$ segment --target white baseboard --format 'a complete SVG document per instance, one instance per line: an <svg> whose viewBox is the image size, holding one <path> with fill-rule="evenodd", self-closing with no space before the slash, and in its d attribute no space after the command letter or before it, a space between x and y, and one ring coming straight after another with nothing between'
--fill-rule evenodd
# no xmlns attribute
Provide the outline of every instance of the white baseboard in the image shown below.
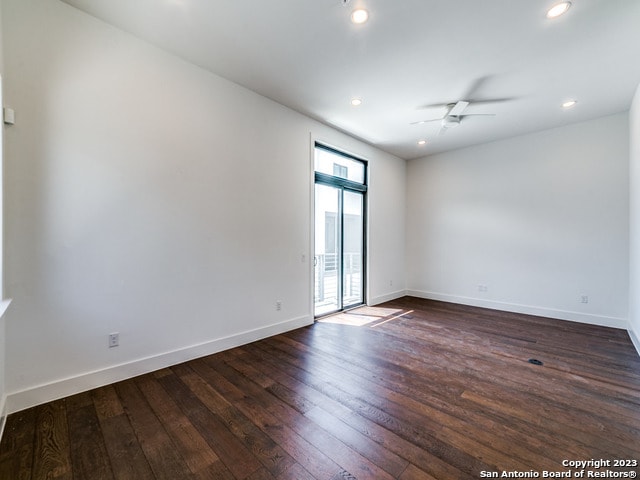
<svg viewBox="0 0 640 480"><path fill-rule="evenodd" d="M12 299L5 299L1 301L0 302L0 317L1 319L4 315L4 314L8 308L12 301Z"/></svg>
<svg viewBox="0 0 640 480"><path fill-rule="evenodd" d="M44 403L113 383L218 352L243 345L291 330L312 324L314 320L312 316L304 316L226 337L156 355L58 380L13 393L8 394L6 400L6 409L9 414Z"/></svg>
<svg viewBox="0 0 640 480"><path fill-rule="evenodd" d="M543 307L524 305L467 297L439 293L414 290L408 290L407 295L428 299L449 302L498 310L525 314L583 323L622 329L628 329L628 322L626 318L622 318L582 313L582 312L567 311Z"/></svg>
<svg viewBox="0 0 640 480"><path fill-rule="evenodd" d="M6 397L4 394L0 399L0 441L1 441L6 423L7 412L6 411Z"/></svg>
<svg viewBox="0 0 640 480"><path fill-rule="evenodd" d="M7 412L7 397L2 390L0 393L0 439L1 441L6 422ZM9 306L11 302L11 299L5 299L0 302L0 332L4 332L4 315ZM1 362L0 367L4 370L4 365L5 365L4 358L0 358ZM6 342L5 338L0 338L0 341ZM1 346L0 351L4 351L4 345ZM3 370L2 375L4 379L4 372Z"/></svg>
<svg viewBox="0 0 640 480"><path fill-rule="evenodd" d="M635 348L639 356L640 356L640 339L636 333L632 328L628 328L628 333Z"/></svg>
<svg viewBox="0 0 640 480"><path fill-rule="evenodd" d="M367 303L370 306L378 305L379 304L401 298L407 295L406 290L398 290L398 291L374 297L370 299Z"/></svg>

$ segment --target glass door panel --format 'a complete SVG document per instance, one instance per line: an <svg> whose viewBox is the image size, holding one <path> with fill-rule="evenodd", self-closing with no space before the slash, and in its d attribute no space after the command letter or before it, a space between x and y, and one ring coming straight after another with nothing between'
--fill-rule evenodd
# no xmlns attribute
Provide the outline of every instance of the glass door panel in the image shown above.
<svg viewBox="0 0 640 480"><path fill-rule="evenodd" d="M363 286L364 271L363 267L364 259L364 198L363 193L343 190L343 233L342 284L343 308L363 303L364 299Z"/></svg>
<svg viewBox="0 0 640 480"><path fill-rule="evenodd" d="M314 294L315 316L322 315L340 310L342 304L340 282L342 266L340 259L342 231L341 208L342 189L327 185L315 184L315 241L314 264Z"/></svg>
<svg viewBox="0 0 640 480"><path fill-rule="evenodd" d="M314 313L316 317L336 312L365 303L365 262L366 245L365 228L365 197L367 190L367 163L355 157L316 143L314 158L315 184L315 201L314 304Z"/></svg>

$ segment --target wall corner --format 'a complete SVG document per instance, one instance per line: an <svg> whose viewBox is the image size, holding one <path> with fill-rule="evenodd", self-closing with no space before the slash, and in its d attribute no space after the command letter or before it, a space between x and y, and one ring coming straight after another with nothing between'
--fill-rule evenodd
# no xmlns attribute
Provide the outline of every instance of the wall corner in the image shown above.
<svg viewBox="0 0 640 480"><path fill-rule="evenodd" d="M631 104L629 114L630 147L629 152L629 189L630 193L629 218L629 266L629 334L639 355L640 355L640 83Z"/></svg>

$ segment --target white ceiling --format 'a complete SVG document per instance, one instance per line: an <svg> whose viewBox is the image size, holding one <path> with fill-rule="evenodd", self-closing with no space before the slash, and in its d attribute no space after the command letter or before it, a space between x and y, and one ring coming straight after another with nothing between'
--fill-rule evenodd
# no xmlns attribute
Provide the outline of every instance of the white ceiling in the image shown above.
<svg viewBox="0 0 640 480"><path fill-rule="evenodd" d="M409 159L628 110L640 77L640 0L573 0L572 8L564 16L549 21L544 14L557 0L350 0L345 6L341 0L67 0L63 1L243 86L400 157ZM464 113L492 113L496 116L467 117L458 127L439 136L439 121L412 126L411 122L439 117L445 111L428 105L453 103L461 99L472 102ZM370 11L370 20L362 26L350 23L350 12L359 5ZM563 110L559 105L570 97L579 101L573 109ZM352 96L364 99L359 108L350 105ZM427 139L427 145L417 146L418 139Z"/></svg>

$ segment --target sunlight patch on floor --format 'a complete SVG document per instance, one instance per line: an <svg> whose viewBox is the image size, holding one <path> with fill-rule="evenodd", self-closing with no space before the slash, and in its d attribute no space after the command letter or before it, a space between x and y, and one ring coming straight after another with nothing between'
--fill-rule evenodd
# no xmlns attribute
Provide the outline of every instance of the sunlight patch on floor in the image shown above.
<svg viewBox="0 0 640 480"><path fill-rule="evenodd" d="M371 307L367 306L329 316L318 320L321 323L328 323L361 327L366 326L375 327L399 318L412 312L407 310L393 308Z"/></svg>

